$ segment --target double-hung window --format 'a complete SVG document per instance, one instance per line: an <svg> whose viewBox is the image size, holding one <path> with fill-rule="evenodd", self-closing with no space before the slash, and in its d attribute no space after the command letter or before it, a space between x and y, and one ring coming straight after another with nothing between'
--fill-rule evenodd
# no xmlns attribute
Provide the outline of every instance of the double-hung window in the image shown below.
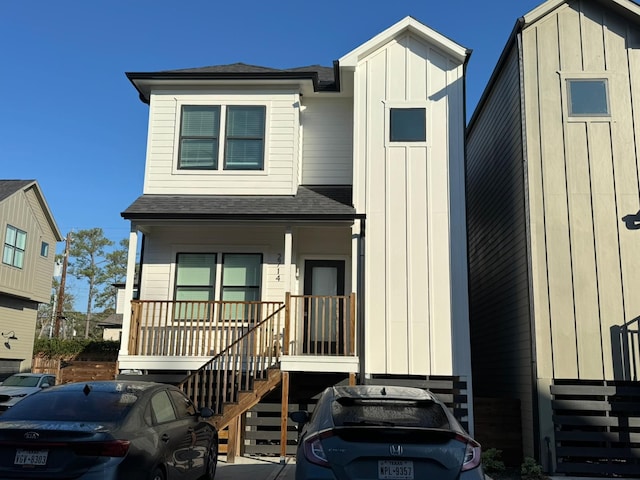
<svg viewBox="0 0 640 480"><path fill-rule="evenodd" d="M3 263L9 265L19 268L23 267L26 245L27 233L17 228L7 224L3 253Z"/></svg>
<svg viewBox="0 0 640 480"><path fill-rule="evenodd" d="M262 273L262 254L228 253L178 253L176 265L175 298L178 302L174 318L183 320L208 318L210 313L210 301L219 300L226 302L224 309L220 314L223 320L254 320L258 318L257 304L247 303L259 301Z"/></svg>
<svg viewBox="0 0 640 480"><path fill-rule="evenodd" d="M183 170L217 170L221 167L225 170L264 170L266 108L262 106L232 105L182 105L178 169ZM223 162L219 162L219 158L223 158Z"/></svg>

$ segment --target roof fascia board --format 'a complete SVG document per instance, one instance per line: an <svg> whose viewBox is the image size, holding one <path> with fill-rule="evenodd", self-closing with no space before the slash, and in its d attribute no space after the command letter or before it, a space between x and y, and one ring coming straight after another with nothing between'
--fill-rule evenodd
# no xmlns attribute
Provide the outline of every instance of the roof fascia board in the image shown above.
<svg viewBox="0 0 640 480"><path fill-rule="evenodd" d="M469 54L469 50L413 18L408 16L377 35L371 39L345 55L339 59L340 66L344 68L354 68L365 57L405 31L409 31L434 44L462 63L464 63Z"/></svg>
<svg viewBox="0 0 640 480"><path fill-rule="evenodd" d="M318 91L319 80L317 72L267 72L245 73L219 72L126 72L125 74L138 92L143 103L149 103L151 90L157 85L174 85L181 82L201 85L205 82L215 82L227 85L232 84L242 85L243 83L272 82L281 82L298 83L302 89L309 81L314 91Z"/></svg>

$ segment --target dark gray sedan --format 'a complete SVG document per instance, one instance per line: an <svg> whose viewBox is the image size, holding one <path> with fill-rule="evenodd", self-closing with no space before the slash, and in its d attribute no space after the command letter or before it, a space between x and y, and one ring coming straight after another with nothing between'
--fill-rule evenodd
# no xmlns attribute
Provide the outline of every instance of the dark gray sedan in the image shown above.
<svg viewBox="0 0 640 480"><path fill-rule="evenodd" d="M158 480L203 478L212 480L216 469L218 449L218 437L216 429L206 420L214 414L207 407L198 412L188 398L177 388L169 385L146 382L109 381L67 384L49 388L26 398L0 416L0 479L62 479L97 480L128 478Z"/></svg>
<svg viewBox="0 0 640 480"><path fill-rule="evenodd" d="M344 480L348 479L397 480L435 479L442 480L483 480L480 445L468 435L442 402L430 392L416 388L389 386L337 386L326 389L322 394L312 415L304 411L295 412L290 415L291 419L302 424L296 457L296 480Z"/></svg>

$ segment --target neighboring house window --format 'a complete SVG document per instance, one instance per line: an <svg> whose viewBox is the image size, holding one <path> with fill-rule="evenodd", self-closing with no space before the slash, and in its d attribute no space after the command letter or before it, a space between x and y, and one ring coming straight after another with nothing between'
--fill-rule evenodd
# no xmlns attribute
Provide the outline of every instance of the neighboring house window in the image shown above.
<svg viewBox="0 0 640 480"><path fill-rule="evenodd" d="M389 116L390 126L389 138L391 142L422 142L426 141L426 108L390 108Z"/></svg>
<svg viewBox="0 0 640 480"><path fill-rule="evenodd" d="M183 106L179 152L178 169L217 169L218 161L220 118L220 106Z"/></svg>
<svg viewBox="0 0 640 480"><path fill-rule="evenodd" d="M219 157L224 158L223 169L228 170L264 170L264 164L266 108L262 106L243 106L239 105L219 106L184 105L182 111L180 141L178 159L178 169L187 170L219 170ZM225 142L220 142L220 138L224 138Z"/></svg>
<svg viewBox="0 0 640 480"><path fill-rule="evenodd" d="M569 116L610 116L608 97L608 84L606 79L567 79L567 89L569 97Z"/></svg>
<svg viewBox="0 0 640 480"><path fill-rule="evenodd" d="M23 268L24 257L26 246L26 232L7 224L3 254L3 263L19 268Z"/></svg>
<svg viewBox="0 0 640 480"><path fill-rule="evenodd" d="M49 249L49 244L45 242L42 242L41 245L41 253L40 253L42 257L48 257Z"/></svg>

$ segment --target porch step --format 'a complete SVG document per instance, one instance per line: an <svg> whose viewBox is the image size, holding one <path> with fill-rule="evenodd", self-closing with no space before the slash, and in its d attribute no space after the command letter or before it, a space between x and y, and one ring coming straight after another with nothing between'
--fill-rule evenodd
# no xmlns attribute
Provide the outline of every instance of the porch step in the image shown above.
<svg viewBox="0 0 640 480"><path fill-rule="evenodd" d="M282 379L282 371L278 368L268 368L266 379L256 379L253 383L253 390L249 390L239 391L237 401L225 403L222 414L214 416L213 422L217 429L221 430L226 427L236 418L256 405L265 396L279 385Z"/></svg>

